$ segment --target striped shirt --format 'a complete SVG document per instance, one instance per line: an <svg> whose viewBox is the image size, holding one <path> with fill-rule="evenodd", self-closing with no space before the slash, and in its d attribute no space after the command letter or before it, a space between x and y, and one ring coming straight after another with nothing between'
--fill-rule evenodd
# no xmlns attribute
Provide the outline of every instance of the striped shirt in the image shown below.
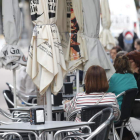
<svg viewBox="0 0 140 140"><path fill-rule="evenodd" d="M69 114L74 111L78 109L82 109L81 108L90 106L99 104L102 105L111 105L115 107L119 108L116 98L116 97L114 93L92 93L88 94L84 93L80 93L75 96L77 97L75 97L69 102L65 104L64 103L64 107L63 105L65 111ZM81 120L81 116L79 115L78 114L75 120L76 122L80 122Z"/></svg>

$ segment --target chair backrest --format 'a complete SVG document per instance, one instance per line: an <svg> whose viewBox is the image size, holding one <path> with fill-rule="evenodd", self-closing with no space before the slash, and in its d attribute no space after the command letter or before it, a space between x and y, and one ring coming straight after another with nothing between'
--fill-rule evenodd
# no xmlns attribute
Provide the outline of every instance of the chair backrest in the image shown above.
<svg viewBox="0 0 140 140"><path fill-rule="evenodd" d="M3 92L5 100L8 106L8 108L14 108L14 107L10 102L10 100L13 104L14 102L13 95L10 90L4 90ZM8 100L6 99L8 98ZM5 95L6 95L6 96L5 97ZM7 98L6 97L7 95Z"/></svg>
<svg viewBox="0 0 140 140"><path fill-rule="evenodd" d="M11 92L12 92L12 85L6 82L6 84Z"/></svg>
<svg viewBox="0 0 140 140"><path fill-rule="evenodd" d="M52 105L57 106L62 105L62 98L63 100L62 96L62 92L60 92L56 95L53 95L52 93Z"/></svg>
<svg viewBox="0 0 140 140"><path fill-rule="evenodd" d="M95 105L91 107L88 107L82 108L81 113L81 121L89 121L89 119L97 113L106 108L109 108L113 110L111 105ZM101 124L107 120L111 112L109 111L111 110L107 110L103 111L101 115L94 119L95 124L91 125L90 126L92 131L95 131ZM108 135L110 128L110 124L109 126L104 129L104 130L100 132L100 134L93 138L91 139L94 140L101 140L99 139L106 140L108 137L107 133ZM86 133L86 131L83 132Z"/></svg>
<svg viewBox="0 0 140 140"><path fill-rule="evenodd" d="M132 110L136 96L138 92L138 89L135 88L131 89L130 89L124 92L126 93L123 95L123 99L121 107L121 116L119 121L124 121L122 122L126 121L127 122L129 120Z"/></svg>

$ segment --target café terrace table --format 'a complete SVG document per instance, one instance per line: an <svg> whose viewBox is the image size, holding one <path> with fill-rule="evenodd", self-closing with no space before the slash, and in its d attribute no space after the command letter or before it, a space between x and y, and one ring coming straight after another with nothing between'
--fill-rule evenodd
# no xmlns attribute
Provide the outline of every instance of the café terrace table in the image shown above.
<svg viewBox="0 0 140 140"><path fill-rule="evenodd" d="M0 132L12 132L23 133L34 134L36 138L36 140L41 140L41 137L47 132L51 132L59 130L70 129L80 128L82 126L87 126L91 124L94 124L94 122L79 122L63 121L46 121L45 124L41 125L32 125L29 123L12 123L8 125L1 125L0 128Z"/></svg>
<svg viewBox="0 0 140 140"><path fill-rule="evenodd" d="M27 112L29 114L30 113L30 109L33 108L45 108L43 107L47 108L46 104L45 106L41 105L38 106L35 106L25 107L11 108L8 109L11 111L15 111L13 112L13 116L14 118L14 114L16 111L23 112ZM61 113L64 112L62 104L61 106L52 106L52 113L55 113L56 117L56 120L59 121L60 121Z"/></svg>

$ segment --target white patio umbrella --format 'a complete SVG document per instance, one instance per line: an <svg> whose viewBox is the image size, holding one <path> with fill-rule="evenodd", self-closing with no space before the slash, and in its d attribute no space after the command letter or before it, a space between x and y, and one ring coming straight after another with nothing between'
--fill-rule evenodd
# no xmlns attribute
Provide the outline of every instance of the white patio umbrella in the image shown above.
<svg viewBox="0 0 140 140"><path fill-rule="evenodd" d="M65 58L68 47L70 37L69 34L68 23L67 14L69 7L68 9L67 4L70 5L68 1L64 0L58 0L58 6L57 15L58 19L57 17L57 22L56 22L60 35L62 47L64 55L64 59ZM69 18L69 13L68 16Z"/></svg>
<svg viewBox="0 0 140 140"><path fill-rule="evenodd" d="M63 83L63 78L65 74L66 70L64 58L58 30L56 25L57 13L57 6L58 2L56 1L52 1L50 2L45 0L42 0L38 1L31 1L30 4L31 14L32 20L35 26L29 52L29 56L27 64L27 72L31 77L36 85L39 89L40 94L44 94L50 85L52 93L57 94L62 87Z"/></svg>
<svg viewBox="0 0 140 140"><path fill-rule="evenodd" d="M35 25L34 29L30 48L29 53L27 65L27 72L33 80L33 81L38 88L41 95L43 95L46 91L47 95L47 116L48 120L52 120L51 99L51 92L56 95L59 92L63 85L63 78L66 72L65 60L64 59L61 43L58 29L56 25L57 16L57 12L58 0L51 1L41 0L37 1L32 0L30 1L31 17L34 25ZM49 90L51 87L51 91Z"/></svg>
<svg viewBox="0 0 140 140"><path fill-rule="evenodd" d="M2 9L3 19L4 35L6 43L3 47L0 52L0 62L2 67L8 69L13 70L14 88L15 89L14 94L14 98L15 108L16 106L16 69L20 64L22 65L26 65L26 59L25 57L17 45L20 37L22 26L22 16L20 11L19 6L18 0L3 0L2 3Z"/></svg>
<svg viewBox="0 0 140 140"><path fill-rule="evenodd" d="M84 71L86 72L90 66L94 65L98 65L102 67L106 70L107 76L109 79L112 76L115 71L115 70L106 53L104 49L99 40L99 36L100 20L100 1L98 0L82 0L83 5L84 23L84 34L86 38L88 52L88 56L89 58L84 67Z"/></svg>
<svg viewBox="0 0 140 140"><path fill-rule="evenodd" d="M110 31L111 22L110 15L110 10L108 0L101 0L101 21L103 28L100 34L100 40L103 46L104 47L109 50L111 50L114 45L115 47L116 42L115 44L115 40Z"/></svg>
<svg viewBox="0 0 140 140"><path fill-rule="evenodd" d="M88 59L86 43L85 39L83 35L83 21L82 4L82 0L72 0L71 21L71 39L69 43L69 45L66 56L66 59L69 63L68 69L69 71L73 71L77 69L82 70L83 70L83 66Z"/></svg>
<svg viewBox="0 0 140 140"><path fill-rule="evenodd" d="M71 30L71 8L72 0L66 0L67 8L66 6L67 10L66 9L67 12L67 29L70 34Z"/></svg>
<svg viewBox="0 0 140 140"><path fill-rule="evenodd" d="M26 59L23 54L19 48L17 44L19 40L21 34L22 24L22 16L19 7L18 0L10 0L12 1L7 0L3 0L2 3L2 9L3 19L4 35L6 42L6 43L3 47L0 52L0 62L4 68L11 69L11 70L18 67L20 65L18 64L26 65Z"/></svg>

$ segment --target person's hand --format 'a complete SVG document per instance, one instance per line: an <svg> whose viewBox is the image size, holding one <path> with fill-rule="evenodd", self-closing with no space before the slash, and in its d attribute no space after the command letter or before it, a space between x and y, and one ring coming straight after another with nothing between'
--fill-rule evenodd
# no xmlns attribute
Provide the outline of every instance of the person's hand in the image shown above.
<svg viewBox="0 0 140 140"><path fill-rule="evenodd" d="M69 100L65 100L61 102L63 103L61 104L65 104L71 101Z"/></svg>
<svg viewBox="0 0 140 140"><path fill-rule="evenodd" d="M63 103L67 104L66 103L70 102L70 100L67 100Z"/></svg>

